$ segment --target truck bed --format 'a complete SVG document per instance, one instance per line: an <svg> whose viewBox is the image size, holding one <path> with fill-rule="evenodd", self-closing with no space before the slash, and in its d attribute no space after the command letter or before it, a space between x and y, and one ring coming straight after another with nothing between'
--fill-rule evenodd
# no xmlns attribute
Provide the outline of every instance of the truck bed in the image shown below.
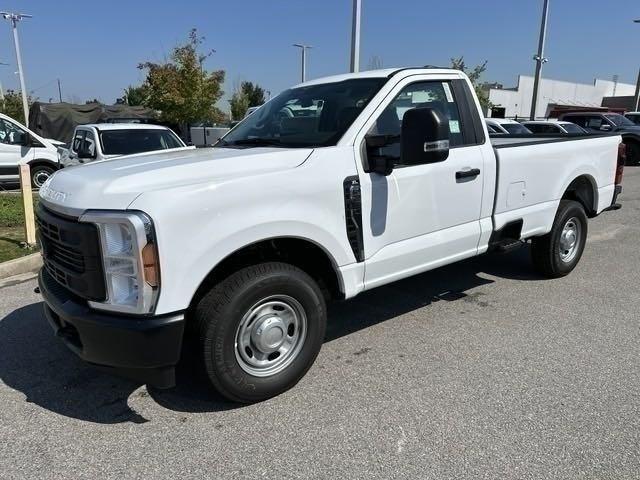
<svg viewBox="0 0 640 480"><path fill-rule="evenodd" d="M621 136L607 134L603 135L557 136L519 136L491 137L496 157L496 182L493 218L494 229L499 230L509 223L523 221L521 239L549 233L560 199L570 183L580 176L592 184L594 192L592 215L599 213L611 204L615 187L612 172L616 171L617 151Z"/></svg>

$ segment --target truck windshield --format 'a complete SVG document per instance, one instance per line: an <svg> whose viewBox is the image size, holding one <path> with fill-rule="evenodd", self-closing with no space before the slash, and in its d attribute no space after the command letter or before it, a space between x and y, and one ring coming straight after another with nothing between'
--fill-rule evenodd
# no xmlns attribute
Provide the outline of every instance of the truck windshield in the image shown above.
<svg viewBox="0 0 640 480"><path fill-rule="evenodd" d="M145 152L175 148L183 147L184 145L171 131L160 129L116 129L112 130L100 130L100 137L103 153L106 155L126 155Z"/></svg>
<svg viewBox="0 0 640 480"><path fill-rule="evenodd" d="M612 122L617 126L619 127L630 126L635 126L635 124L630 120L622 115L618 114L607 114L606 117L608 119Z"/></svg>
<svg viewBox="0 0 640 480"><path fill-rule="evenodd" d="M331 83L305 86L286 90L247 117L215 145L225 147L248 148L254 146L299 147L318 147L335 145L360 113L387 80L386 78L360 78Z"/></svg>

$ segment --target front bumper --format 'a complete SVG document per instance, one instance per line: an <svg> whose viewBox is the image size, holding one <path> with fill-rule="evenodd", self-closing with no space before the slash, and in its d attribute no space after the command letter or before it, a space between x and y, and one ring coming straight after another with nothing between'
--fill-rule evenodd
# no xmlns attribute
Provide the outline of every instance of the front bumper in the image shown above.
<svg viewBox="0 0 640 480"><path fill-rule="evenodd" d="M178 362L182 346L185 319L182 312L163 316L143 317L105 314L89 308L83 301L69 292L52 278L46 270L41 269L38 279L39 287L45 303L44 308L46 317L55 332L72 351L85 361L123 376L147 383L158 388L169 388L175 386L175 366Z"/></svg>

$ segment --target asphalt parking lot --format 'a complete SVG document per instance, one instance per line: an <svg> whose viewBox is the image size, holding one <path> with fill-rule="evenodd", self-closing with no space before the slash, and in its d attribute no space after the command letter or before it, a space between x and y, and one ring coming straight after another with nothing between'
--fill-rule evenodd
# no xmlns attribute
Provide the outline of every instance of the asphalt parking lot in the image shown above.
<svg viewBox="0 0 640 480"><path fill-rule="evenodd" d="M33 279L10 282L0 289L0 478L356 478L480 478L601 479L638 478L640 467L640 299L637 288L640 283L640 168L628 167L621 209L591 221L586 253L574 274L561 280L543 280L531 271L527 247L506 255L485 256L424 274L371 292L331 308L328 337L316 364L296 388L277 398L252 406L229 405L198 384L187 363L180 371L178 388L161 392L96 371L79 361L54 337L44 319Z"/></svg>

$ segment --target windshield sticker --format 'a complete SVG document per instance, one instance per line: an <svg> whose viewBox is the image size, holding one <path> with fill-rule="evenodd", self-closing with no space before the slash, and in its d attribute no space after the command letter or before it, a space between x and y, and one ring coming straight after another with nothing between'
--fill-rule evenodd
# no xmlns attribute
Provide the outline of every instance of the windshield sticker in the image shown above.
<svg viewBox="0 0 640 480"><path fill-rule="evenodd" d="M445 94L447 101L447 102L452 103L454 102L453 96L449 85L447 82L443 82L442 84Z"/></svg>
<svg viewBox="0 0 640 480"><path fill-rule="evenodd" d="M450 134L451 133L460 133L460 130L459 121L450 120L449 123Z"/></svg>

